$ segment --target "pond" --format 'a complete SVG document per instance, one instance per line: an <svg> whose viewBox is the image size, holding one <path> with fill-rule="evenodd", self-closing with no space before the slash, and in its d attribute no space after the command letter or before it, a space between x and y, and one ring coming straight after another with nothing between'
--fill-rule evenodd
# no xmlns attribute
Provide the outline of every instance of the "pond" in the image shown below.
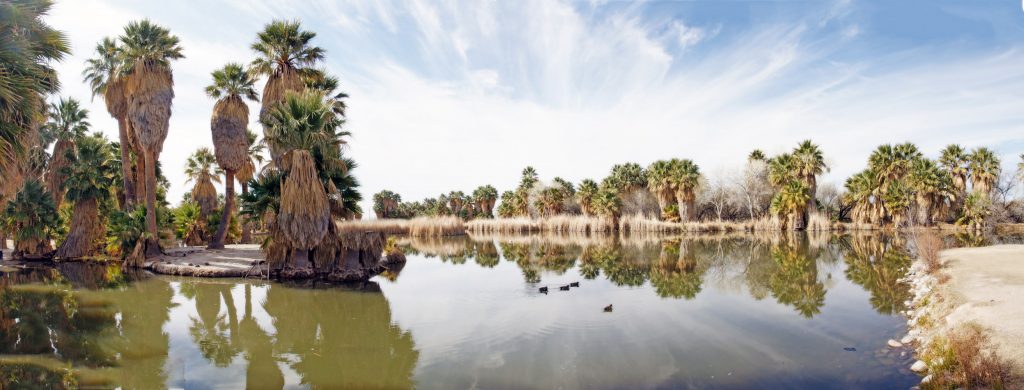
<svg viewBox="0 0 1024 390"><path fill-rule="evenodd" d="M912 261L906 238L857 233L853 235L707 236L682 238L541 236L404 239L409 262L362 284L341 286L285 284L260 280L187 279L119 272L118 268L77 263L4 270L0 283L0 386L163 388L554 388L908 388L920 380L907 369L911 352L887 348L886 340L904 335L903 302L909 298L907 287L898 282ZM984 245L1016 238L946 238L952 245ZM565 292L558 287L580 282Z"/></svg>

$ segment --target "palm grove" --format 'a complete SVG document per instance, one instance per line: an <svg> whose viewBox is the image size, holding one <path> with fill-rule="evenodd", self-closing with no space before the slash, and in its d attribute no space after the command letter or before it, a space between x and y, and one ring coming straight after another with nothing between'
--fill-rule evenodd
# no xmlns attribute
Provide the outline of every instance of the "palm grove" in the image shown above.
<svg viewBox="0 0 1024 390"><path fill-rule="evenodd" d="M184 171L193 187L178 207L172 209L165 195L169 184L161 173L160 154L167 136L175 92L172 64L186 55L177 37L169 30L148 20L130 22L119 36L99 41L83 75L95 98L102 99L109 115L118 123L118 139L110 140L91 129L88 112L74 98L55 98L61 88L52 64L70 53L66 36L43 21L53 2L48 0L0 1L0 204L4 205L0 232L14 241L16 257L69 259L111 255L126 259L125 266L137 266L175 239L220 249L228 242L251 242L254 230L268 233L261 239L269 258L277 263L336 260L345 244L333 221L360 217L358 183L350 173L356 163L343 155L346 94L339 91L339 81L320 67L326 52L312 43L316 33L303 30L299 22L275 21L266 25L251 46L256 58L246 65L231 63L212 71L206 94L215 101L210 123L213 149L201 148L189 158ZM251 103L259 103L258 117L263 137L248 129ZM216 194L215 182L224 183L224 195ZM236 200L235 181L241 183L240 202ZM261 94L255 86L264 76L266 81ZM264 165L264 147L272 157Z"/></svg>
<svg viewBox="0 0 1024 390"><path fill-rule="evenodd" d="M929 159L912 143L880 146L869 155L866 168L847 179L841 190L832 185L818 185L819 177L829 169L821 149L811 141L803 141L787 153L769 156L760 150L752 151L740 171L706 177L694 161L687 159L658 160L645 167L635 163L614 164L608 176L599 181L584 178L577 185L559 177L544 183L533 167L523 169L518 187L500 194L491 185L483 185L468 194L454 191L420 201L406 202L395 192L385 190L373 195L376 218L400 218L454 216L467 220L481 218L524 218L539 219L561 215L595 216L609 220L611 226L619 226L619 218L630 215L670 222L725 221L748 221L746 229L823 230L841 228L871 229L888 227L931 226L948 223L978 230L994 219L1003 222L1024 222L1024 204L1008 197L1024 168L1023 154L1017 176L1003 176L999 159L992 150L984 147L968 150L955 143L942 149L937 160Z"/></svg>

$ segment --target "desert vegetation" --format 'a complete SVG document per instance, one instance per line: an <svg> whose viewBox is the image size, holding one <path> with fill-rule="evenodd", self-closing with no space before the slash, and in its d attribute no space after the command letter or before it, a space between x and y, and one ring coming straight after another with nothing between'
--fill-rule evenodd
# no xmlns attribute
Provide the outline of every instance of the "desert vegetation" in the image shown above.
<svg viewBox="0 0 1024 390"><path fill-rule="evenodd" d="M879 146L868 158L868 167L847 179L841 188L831 183L818 184L820 175L830 170L822 150L811 141L803 141L789 152L770 157L758 149L751 152L740 170L707 175L690 159L655 160L645 168L635 163L616 164L603 180L582 179L577 185L559 176L545 183L534 168L528 166L521 172L518 187L501 192L500 203L493 186L480 186L469 196L458 190L420 201L404 202L399 194L386 190L374 195L374 208L377 219L400 219L454 216L465 220L467 229L474 232L517 233L544 231L608 232L619 231L676 233L714 231L835 230L895 229L929 227L982 230L1000 223L1024 223L1024 203L1010 195L1022 177L1020 169L1015 175L1002 175L999 158L990 149L982 147L969 151L958 145L949 145L934 159L929 159L912 143Z"/></svg>

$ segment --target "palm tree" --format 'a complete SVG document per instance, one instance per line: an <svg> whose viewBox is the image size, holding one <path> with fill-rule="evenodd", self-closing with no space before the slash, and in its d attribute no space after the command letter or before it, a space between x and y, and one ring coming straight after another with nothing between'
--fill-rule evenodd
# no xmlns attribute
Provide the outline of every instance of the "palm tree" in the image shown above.
<svg viewBox="0 0 1024 390"><path fill-rule="evenodd" d="M268 114L266 141L271 148L280 151L280 166L284 173L279 211L276 224L280 237L275 238L294 251L295 262L298 267L306 267L310 252L321 244L330 231L337 234L331 218L333 212L352 211L345 208L340 185L347 185L339 179L347 175L350 165L341 157L342 138L350 133L338 130L343 121L332 113L333 105L321 94L316 91L308 91L303 93L289 93L282 104Z"/></svg>
<svg viewBox="0 0 1024 390"><path fill-rule="evenodd" d="M805 209L809 195L805 184L800 181L789 181L772 199L770 208L772 213L778 216L784 225L783 229L790 227L796 227Z"/></svg>
<svg viewBox="0 0 1024 390"><path fill-rule="evenodd" d="M595 212L593 202L596 195L599 189L598 184L593 180L589 179L585 179L580 182L579 187L576 193L576 199L580 206L582 214L586 216L593 215Z"/></svg>
<svg viewBox="0 0 1024 390"><path fill-rule="evenodd" d="M0 2L0 182L10 182L13 187L20 187L20 182L13 169L25 155L31 146L26 144L39 120L46 110L44 95L57 92L60 87L56 72L52 64L70 53L70 44L64 33L54 29L43 20L52 7L52 0L22 0Z"/></svg>
<svg viewBox="0 0 1024 390"><path fill-rule="evenodd" d="M338 90L340 87L339 79L326 73L326 71L320 69L314 72L310 70L309 75L304 78L306 88L318 91L327 97L332 104L332 110L338 117L346 117L347 104L343 101L349 97L347 93Z"/></svg>
<svg viewBox="0 0 1024 390"><path fill-rule="evenodd" d="M797 179L802 181L808 193L805 207L801 215L800 225L795 228L806 228L809 214L816 210L815 196L817 189L816 177L828 170L828 166L824 162L823 154L818 146L813 143L809 140L805 140L798 145L792 153L794 172Z"/></svg>
<svg viewBox="0 0 1024 390"><path fill-rule="evenodd" d="M987 197L989 196L1001 172L1000 161L998 157L989 148L981 147L973 150L967 157L973 192L980 193Z"/></svg>
<svg viewBox="0 0 1024 390"><path fill-rule="evenodd" d="M969 170L967 164L967 153L965 149L959 145L955 144L950 144L941 151L940 155L939 162L952 179L953 187L955 191L956 199L952 206L953 212L958 212L961 208L963 202L967 194L967 185L969 174Z"/></svg>
<svg viewBox="0 0 1024 390"><path fill-rule="evenodd" d="M157 161L167 135L172 102L174 97L172 72L170 66L171 60L183 58L178 38L162 27L144 19L145 20L129 22L119 40L123 43L123 65L121 73L126 80L126 90L128 98L127 118L135 137L142 148L145 176L148 242L146 248L147 255L154 255L160 252L157 227L156 203L157 189L156 169Z"/></svg>
<svg viewBox="0 0 1024 390"><path fill-rule="evenodd" d="M868 224L876 221L876 206L880 201L878 198L878 190L877 175L874 171L867 169L856 174L847 179L845 183L846 192L844 195L844 202L852 206L850 214L851 218L855 223Z"/></svg>
<svg viewBox="0 0 1024 390"><path fill-rule="evenodd" d="M49 144L51 139L56 141L46 176L46 182L47 188L54 200L55 207L59 209L64 197L63 185L65 178L65 168L68 167L69 160L67 156L75 148L75 140L83 137L90 125L88 121L88 110L81 107L77 100L69 98L63 98L55 103L51 103L48 115L50 120L42 127L42 135L44 144Z"/></svg>
<svg viewBox="0 0 1024 390"><path fill-rule="evenodd" d="M747 161L766 161L767 159L766 154L765 156L764 152L759 149L756 149L750 152L747 158L749 160Z"/></svg>
<svg viewBox="0 0 1024 390"><path fill-rule="evenodd" d="M114 158L109 142L99 133L94 135L79 138L74 149L67 150L70 164L65 168L66 178L61 187L66 189L68 201L74 202L72 217L68 235L56 252L58 258L78 258L94 254L102 245L103 231L99 213L99 205L110 197L110 188L114 185L115 167L113 163Z"/></svg>
<svg viewBox="0 0 1024 390"><path fill-rule="evenodd" d="M257 58L251 63L251 70L260 75L269 76L264 88L260 118L261 122L268 120L268 116L274 106L283 101L288 91L300 92L306 88L305 77L317 70L312 67L323 60L325 51L321 48L310 44L316 33L302 30L299 21L274 20L258 33L257 40L251 47L257 54ZM272 160L277 161L281 153L272 147L270 149ZM264 134L268 133L268 126L264 123Z"/></svg>
<svg viewBox="0 0 1024 390"><path fill-rule="evenodd" d="M931 159L919 158L913 162L908 178L908 182L915 195L915 202L918 208L917 218L918 222L926 226L932 225L938 210L942 208L946 200L955 200L956 196L952 185L952 181L948 173L944 171Z"/></svg>
<svg viewBox="0 0 1024 390"><path fill-rule="evenodd" d="M378 219L393 218L397 217L396 213L402 200L399 194L388 190L383 190L373 195L374 205L374 213Z"/></svg>
<svg viewBox="0 0 1024 390"><path fill-rule="evenodd" d="M247 130L247 157L241 169L236 172L236 177L241 185L243 195L247 194L249 189L249 181L253 179L256 173L258 166L262 165L264 158L262 152L264 148L264 144L258 140L258 135L251 130ZM241 243L246 244L251 243L251 227L248 218L242 223L242 235L240 239Z"/></svg>
<svg viewBox="0 0 1024 390"><path fill-rule="evenodd" d="M658 202L661 212L661 219L667 220L673 217L667 214L668 207L676 202L672 177L673 165L673 161L657 160L647 167L647 188L654 195Z"/></svg>
<svg viewBox="0 0 1024 390"><path fill-rule="evenodd" d="M86 67L82 74L86 82L90 85L92 96L102 95L108 113L117 120L119 133L118 145L119 145L124 197L124 201L121 206L122 210L129 210L138 200L136 190L136 175L131 152L133 143L132 132L128 127L127 114L127 98L125 88L125 81L118 71L121 65L122 51L115 39L106 37L95 47L96 57L86 61Z"/></svg>
<svg viewBox="0 0 1024 390"><path fill-rule="evenodd" d="M15 249L15 257L39 258L44 256L51 251L51 239L56 235L54 231L58 222L56 210L51 197L37 180L29 180L11 201L7 203L5 208L3 222L6 231L13 233Z"/></svg>
<svg viewBox="0 0 1024 390"><path fill-rule="evenodd" d="M593 197L592 204L596 214L610 219L612 229L616 231L619 227L619 219L621 215L622 202L617 189L610 185L606 185L601 187Z"/></svg>
<svg viewBox="0 0 1024 390"><path fill-rule="evenodd" d="M243 98L258 102L259 98L254 86L256 79L254 75L243 68L241 64L229 63L222 68L213 72L213 83L206 88L207 95L217 100L211 119L211 129L217 162L225 174L225 203L218 228L207 248L214 249L222 249L230 220L234 207L234 176L237 171L246 168L247 162L251 163L247 127L249 120L249 110Z"/></svg>
<svg viewBox="0 0 1024 390"><path fill-rule="evenodd" d="M608 178L613 186L623 195L627 195L642 189L645 189L648 183L644 169L638 164L634 163L614 164Z"/></svg>
<svg viewBox="0 0 1024 390"><path fill-rule="evenodd" d="M483 185L474 190L472 196L479 208L485 218L494 218L494 206L498 196L497 189L490 185Z"/></svg>
<svg viewBox="0 0 1024 390"><path fill-rule="evenodd" d="M687 159L679 160L674 159L670 161L671 167L671 182L672 186L675 190L675 196L677 201L680 220L684 222L694 221L696 210L695 204L696 202L696 192L700 184L701 174L697 165L691 160Z"/></svg>
<svg viewBox="0 0 1024 390"><path fill-rule="evenodd" d="M789 182L797 179L794 177L795 167L795 160L791 154L782 154L768 160L768 179L770 184L776 189L780 189Z"/></svg>
<svg viewBox="0 0 1024 390"><path fill-rule="evenodd" d="M965 226L974 230L981 230L985 225L986 219L991 213L991 201L987 195L980 192L976 191L968 195L964 203L962 215L956 222L959 225Z"/></svg>
<svg viewBox="0 0 1024 390"><path fill-rule="evenodd" d="M188 181L194 183L191 193L191 198L199 205L203 220L206 220L216 209L218 200L216 190L213 183L220 183L219 174L220 170L216 165L216 159L213 152L208 148L204 147L196 150L186 161L186 166L184 172Z"/></svg>
<svg viewBox="0 0 1024 390"><path fill-rule="evenodd" d="M522 216L529 216L529 198L530 192L539 181L539 177L535 169L531 166L528 166L522 170L520 183L516 191L516 197L511 200L515 201L511 203L515 211L515 215Z"/></svg>

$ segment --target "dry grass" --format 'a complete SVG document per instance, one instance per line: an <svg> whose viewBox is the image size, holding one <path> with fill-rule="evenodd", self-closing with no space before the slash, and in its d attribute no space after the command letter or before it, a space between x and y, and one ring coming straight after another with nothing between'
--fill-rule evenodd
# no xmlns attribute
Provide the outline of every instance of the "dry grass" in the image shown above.
<svg viewBox="0 0 1024 390"><path fill-rule="evenodd" d="M466 234L466 227L461 219L454 217L420 217L409 220L401 219L386 219L347 221L337 223L340 233L367 232L377 232L389 235L408 235L422 237L455 236Z"/></svg>
<svg viewBox="0 0 1024 390"><path fill-rule="evenodd" d="M514 218L482 219L474 219L466 224L467 230L474 233L520 234L539 232L541 231L541 225L539 221L526 217L518 217Z"/></svg>
<svg viewBox="0 0 1024 390"><path fill-rule="evenodd" d="M1008 364L997 357L991 350L988 336L975 324L968 325L952 331L944 337L939 338L933 341L924 357L929 363L930 380L922 383L921 389L985 388L1000 389L1006 386L1010 371Z"/></svg>
<svg viewBox="0 0 1024 390"><path fill-rule="evenodd" d="M635 215L621 218L621 229L625 232L644 232L667 233L694 233L723 232L744 231L751 230L753 225L749 222L737 221L709 221L687 222L667 222L640 215Z"/></svg>
<svg viewBox="0 0 1024 390"><path fill-rule="evenodd" d="M289 245L297 249L311 249L319 245L323 237L327 234L328 226L331 222L329 205L327 195L317 173L312 155L307 150L293 150L291 154L291 170L282 187L280 211L277 218L278 226Z"/></svg>
<svg viewBox="0 0 1024 390"><path fill-rule="evenodd" d="M917 256L925 265L926 271L931 274L935 273L941 268L942 264L939 253L944 247L943 240L935 233L931 231L924 231L916 230L912 237Z"/></svg>

